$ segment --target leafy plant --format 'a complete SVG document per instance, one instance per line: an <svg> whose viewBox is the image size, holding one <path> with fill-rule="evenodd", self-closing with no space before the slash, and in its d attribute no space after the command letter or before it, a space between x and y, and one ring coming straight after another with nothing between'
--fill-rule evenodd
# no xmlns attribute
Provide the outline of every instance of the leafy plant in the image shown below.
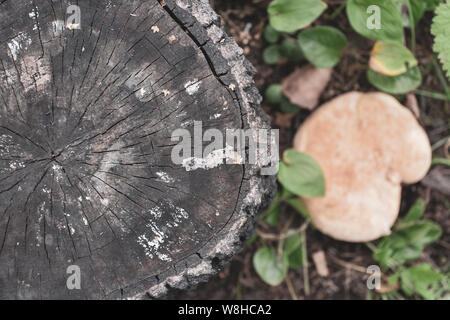
<svg viewBox="0 0 450 320"><path fill-rule="evenodd" d="M428 220L419 220L422 216L425 210L424 201L420 198L409 211L405 218L399 219L394 227L393 232L389 237L385 237L379 244L374 254L374 259L384 268L394 268L412 260L419 258L425 246L435 241L441 236L442 232L440 226L433 222Z"/></svg>
<svg viewBox="0 0 450 320"><path fill-rule="evenodd" d="M435 37L434 49L450 79L450 3L439 0L348 0L330 15L325 14L326 19L331 20L338 16L344 9L351 27L361 36L370 40L373 46L369 54L363 54L359 61L367 60L367 79L375 88L393 94L405 94L419 88L422 83L422 74L428 70L427 66L421 66L415 56L416 38L416 28L427 10L435 10L436 16L433 21L432 32ZM268 44L262 55L267 64L288 63L296 64L304 60L318 68L333 68L338 64L342 55L354 51L344 33L334 27L323 25L317 26L312 23L326 11L327 5L322 0L273 0L268 8L269 22L262 33ZM403 218L399 219L393 228L391 235L380 240L374 248L374 258L386 273L391 274L388 283L399 285L391 291L380 295L383 299L388 298L403 299L407 297L419 297L430 300L448 296L449 276L434 269L428 263L414 264L421 255L425 247L438 239L442 233L440 226L423 218L425 210L425 200L419 199ZM316 161L309 155L290 149L283 154L278 177L281 187L270 207L262 214L265 226L280 227L287 208L293 209L305 219L307 224L310 220L309 214L300 197L314 197L323 196L325 192L325 183L322 170ZM289 268L303 268L306 293L308 286L306 250L306 235L303 230L289 228L289 223L277 234L258 233L258 238L264 244L256 253L253 260L255 270L264 281L271 285L278 285L287 280ZM298 112L298 108L285 97L281 85L277 83L269 86L265 93L266 102L277 106L282 113ZM433 64L446 93L439 96L450 102L450 92L438 65L434 60ZM433 165L450 165L447 158L433 158ZM416 90L421 94L426 94L425 90ZM411 37L407 42L405 36Z"/></svg>
<svg viewBox="0 0 450 320"><path fill-rule="evenodd" d="M444 298L448 295L448 286L450 283L448 277L432 268L430 264L426 263L422 263L408 268L401 269L389 278L389 283L400 283L401 290L408 296L412 296L416 294L425 299L432 300L436 300Z"/></svg>
<svg viewBox="0 0 450 320"><path fill-rule="evenodd" d="M284 207L289 206L302 216L306 221L306 227L310 220L307 210L298 196L320 196L324 194L324 178L321 169L312 157L306 154L290 149L284 153L283 160L279 165L279 180L285 187L277 193L273 202L263 214L264 221L269 225L273 227L279 225ZM257 250L253 258L253 262L254 268L263 281L270 285L275 286L281 284L286 277L289 268L297 269L305 265L306 257L306 236L303 226L298 229L291 229L287 228L278 236L268 236L263 234L259 234L263 241L277 241L278 245L276 249L265 244ZM272 93L279 98L279 87L275 86L268 87L269 97Z"/></svg>
<svg viewBox="0 0 450 320"><path fill-rule="evenodd" d="M425 299L439 299L443 297L448 290L449 286L443 286L445 280L448 285L449 281L447 276L435 270L427 263L418 264L408 267L405 264L413 261L420 257L426 245L434 242L441 236L442 232L441 228L435 223L431 221L422 219L426 206L425 201L419 198L404 217L398 220L391 235L382 239L376 248L373 256L383 269L395 271L388 279L388 285L393 285L397 283L400 290L407 296L417 295ZM397 299L402 298L401 293L397 290L383 295L383 297Z"/></svg>
<svg viewBox="0 0 450 320"><path fill-rule="evenodd" d="M450 37L450 6L448 2L444 3L440 0L348 0L344 5L349 22L353 29L363 37L377 41L371 52L367 75L368 81L378 89L393 94L405 94L418 88L422 82L422 76L417 60L414 56L416 41L415 29L427 10L436 10L436 16L433 21L432 32L435 37L434 49L437 53L450 79L450 42L446 40ZM335 28L328 26L323 26L308 28L324 11L328 7L322 0L273 0L268 8L269 24L264 31L264 37L270 45L264 52L264 60L269 64L274 64L280 62L282 56L287 57L289 61L297 63L305 59L310 63L319 68L330 68L338 64L340 57L347 47L347 40L344 34ZM404 28L409 28L411 37L410 49L404 45ZM283 112L293 112L296 108L290 108L286 101L282 104ZM443 99L450 100L450 93L446 93ZM298 41L292 37L298 32ZM427 94L423 91L416 91L421 94Z"/></svg>

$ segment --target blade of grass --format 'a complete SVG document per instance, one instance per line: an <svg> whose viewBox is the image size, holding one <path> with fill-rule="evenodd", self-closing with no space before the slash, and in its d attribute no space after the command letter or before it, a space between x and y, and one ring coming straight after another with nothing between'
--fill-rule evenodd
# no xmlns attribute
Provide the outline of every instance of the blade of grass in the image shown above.
<svg viewBox="0 0 450 320"><path fill-rule="evenodd" d="M448 136L438 141L432 145L432 151L434 151L441 147L442 146L443 146L450 140L450 136Z"/></svg>
<svg viewBox="0 0 450 320"><path fill-rule="evenodd" d="M446 102L450 101L450 97L445 94L437 92L435 92L424 90L423 90L418 89L414 91L416 94L430 98L438 100L446 101Z"/></svg>
<svg viewBox="0 0 450 320"><path fill-rule="evenodd" d="M309 296L310 292L309 279L308 262L307 255L307 245L306 230L302 230L302 240L303 238L302 245L302 256L303 268L304 288L305 296Z"/></svg>
<svg viewBox="0 0 450 320"><path fill-rule="evenodd" d="M436 57L434 57L433 60L433 66L437 75L438 78L447 96L447 100L450 100L450 89L445 78L444 74L443 74L439 64L436 59Z"/></svg>
<svg viewBox="0 0 450 320"><path fill-rule="evenodd" d="M298 296L296 295L294 286L293 285L290 278L289 273L287 273L285 279L286 285L287 283L288 290L291 296L292 300L299 300Z"/></svg>

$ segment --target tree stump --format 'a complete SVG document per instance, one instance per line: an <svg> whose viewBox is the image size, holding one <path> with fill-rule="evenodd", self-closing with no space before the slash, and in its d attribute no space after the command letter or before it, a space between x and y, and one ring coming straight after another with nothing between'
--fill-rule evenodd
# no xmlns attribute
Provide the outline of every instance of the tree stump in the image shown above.
<svg viewBox="0 0 450 320"><path fill-rule="evenodd" d="M259 210L271 199L275 177L260 175L261 165L220 165L213 168L188 171L182 166L171 163L172 131L178 128L192 129L193 120L202 121L204 126L223 131L227 128L268 128L268 123L259 106L260 98L251 78L253 70L242 54L242 50L221 29L218 18L206 0L80 0L76 1L52 0L0 0L0 299L108 299L162 297L172 288L181 289L194 286L217 272L241 247L251 233Z"/></svg>

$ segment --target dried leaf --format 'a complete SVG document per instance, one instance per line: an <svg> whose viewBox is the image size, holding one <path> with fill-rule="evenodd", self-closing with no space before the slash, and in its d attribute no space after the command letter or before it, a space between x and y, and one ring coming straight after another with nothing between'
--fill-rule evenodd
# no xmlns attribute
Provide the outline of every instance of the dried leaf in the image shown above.
<svg viewBox="0 0 450 320"><path fill-rule="evenodd" d="M308 65L301 68L297 69L285 79L284 79L282 83L283 92L287 98L288 97L291 102L304 108L311 110L317 107L321 95L331 78L332 69L328 68L316 68L310 65Z"/></svg>

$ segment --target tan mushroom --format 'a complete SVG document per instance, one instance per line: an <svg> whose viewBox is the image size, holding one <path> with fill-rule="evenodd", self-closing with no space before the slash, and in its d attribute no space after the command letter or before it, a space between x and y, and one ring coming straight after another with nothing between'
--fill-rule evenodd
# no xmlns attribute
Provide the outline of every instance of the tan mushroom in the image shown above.
<svg viewBox="0 0 450 320"><path fill-rule="evenodd" d="M352 92L340 96L322 106L301 126L294 139L294 148L307 153L315 158L325 174L325 197L304 199L305 204L309 211L316 227L324 233L336 239L351 242L369 241L388 235L398 215L401 196L401 183L414 183L420 181L426 174L431 164L432 152L428 137L411 112L391 96L383 93L368 93Z"/></svg>

